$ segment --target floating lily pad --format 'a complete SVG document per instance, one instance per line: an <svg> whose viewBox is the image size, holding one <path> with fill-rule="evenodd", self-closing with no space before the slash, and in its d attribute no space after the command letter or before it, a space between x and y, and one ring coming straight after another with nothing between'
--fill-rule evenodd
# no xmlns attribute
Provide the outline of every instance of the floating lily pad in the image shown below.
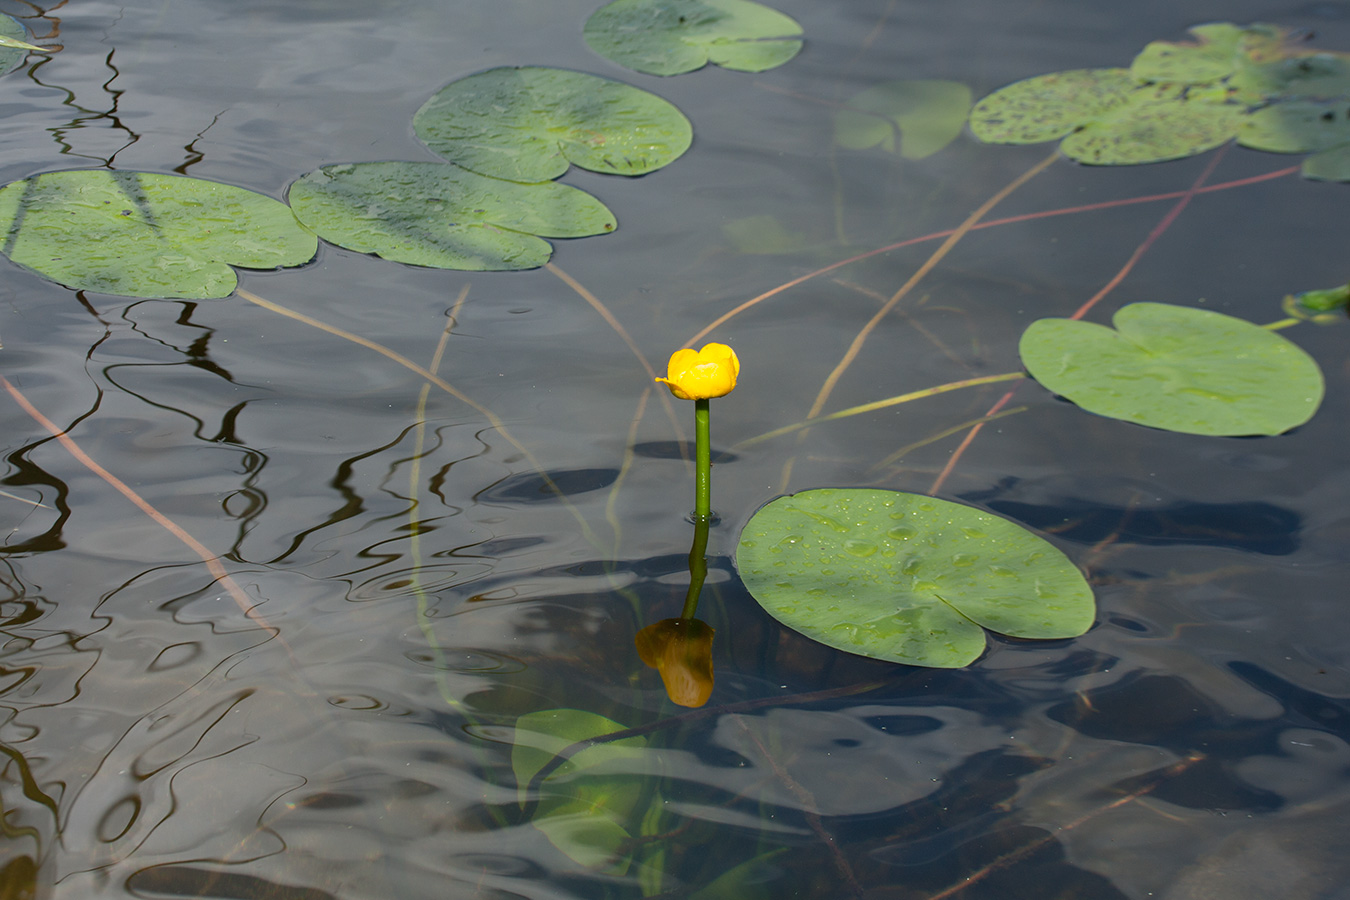
<svg viewBox="0 0 1350 900"><path fill-rule="evenodd" d="M693 141L691 124L675 106L647 91L597 76L550 67L496 68L449 84L424 104L414 117L414 130L433 152L463 167L485 175L520 182L543 182L559 177L573 164L596 172L636 176L659 169L684 153Z"/></svg>
<svg viewBox="0 0 1350 900"><path fill-rule="evenodd" d="M975 660L986 648L984 629L1019 638L1066 638L1082 634L1092 625L1095 609L1092 592L1079 570L1054 546L1012 522L970 507L920 495L873 489L819 489L779 498L759 509L743 529L737 551L737 567L747 589L775 619L813 639L842 650L892 662L934 667L961 667Z"/></svg>
<svg viewBox="0 0 1350 900"><path fill-rule="evenodd" d="M1236 137L1245 117L1245 109L1240 106L1178 96L1146 97L1142 91L1136 93L1131 103L1110 109L1063 140L1060 146L1065 156L1082 163L1096 165L1136 165L1183 158L1214 148Z"/></svg>
<svg viewBox="0 0 1350 900"><path fill-rule="evenodd" d="M623 854L633 839L626 824L642 797L641 784L632 777L608 774L586 775L587 769L642 755L645 742L640 736L593 745L574 754L540 781L539 790L544 794L535 809L532 822L556 848L580 865L618 875L627 870L628 858ZM623 730L622 725L598 714L574 709L550 709L523 715L517 721L511 762L521 793L522 805L528 798L526 790L539 771L563 750L577 742Z"/></svg>
<svg viewBox="0 0 1350 900"><path fill-rule="evenodd" d="M1350 143L1317 153L1304 160L1300 171L1304 177L1315 180L1350 182Z"/></svg>
<svg viewBox="0 0 1350 900"><path fill-rule="evenodd" d="M1156 41L1148 44L1132 63L1131 72L1136 80L1180 84L1192 84L1212 82L1229 77L1254 58L1266 58L1278 49L1285 32L1276 26L1259 24L1241 27L1228 23L1212 23L1188 29L1198 39L1193 42Z"/></svg>
<svg viewBox="0 0 1350 900"><path fill-rule="evenodd" d="M345 248L409 264L460 270L512 270L539 267L549 260L553 247L540 237L580 237L605 233L616 228L613 214L594 197L579 189L552 182L523 184L487 177L446 163L376 162L326 166L304 176L290 188L289 198L296 216L324 239Z"/></svg>
<svg viewBox="0 0 1350 900"><path fill-rule="evenodd" d="M1324 393L1323 377L1316 364L1305 352L1280 335L1243 320L1212 311L1152 303L1136 303L1120 309L1113 318L1114 327L1058 318L1034 321L1020 338L1019 353L1028 371L1041 385L1093 413L1170 431L1215 436L1276 435L1302 424L1314 415Z"/></svg>
<svg viewBox="0 0 1350 900"><path fill-rule="evenodd" d="M898 80L877 85L852 96L837 114L835 121L835 140L842 147L859 150L877 146L908 159L922 159L942 149L961 133L971 108L972 98L970 89L962 83L940 80Z"/></svg>
<svg viewBox="0 0 1350 900"><path fill-rule="evenodd" d="M22 65L31 50L43 50L26 41L27 33L23 25L8 15L0 14L0 75L7 74Z"/></svg>
<svg viewBox="0 0 1350 900"><path fill-rule="evenodd" d="M3 250L13 261L70 288L125 296L197 299L228 296L238 281L230 266L264 269L301 265L315 256L317 239L297 222L287 205L245 189L187 177L145 173L89 170L47 173L0 188L0 231L6 234Z"/></svg>
<svg viewBox="0 0 1350 900"><path fill-rule="evenodd" d="M1323 103L1308 101L1291 101L1266 107L1251 114L1241 126L1238 142L1244 146L1269 152L1286 153L1317 152L1350 143L1350 102Z"/></svg>
<svg viewBox="0 0 1350 900"><path fill-rule="evenodd" d="M987 143L1030 144L1063 138L1086 123L1096 120L1109 110L1128 104L1137 86L1127 69L1072 70L1038 76L1013 83L990 94L976 104L970 115L971 130L978 139Z"/></svg>
<svg viewBox="0 0 1350 900"><path fill-rule="evenodd" d="M625 67L648 74L668 76L697 70L710 62L736 71L761 72L786 63L800 51L802 28L794 19L769 7L747 0L616 0L597 10L584 25L584 38L595 52Z"/></svg>

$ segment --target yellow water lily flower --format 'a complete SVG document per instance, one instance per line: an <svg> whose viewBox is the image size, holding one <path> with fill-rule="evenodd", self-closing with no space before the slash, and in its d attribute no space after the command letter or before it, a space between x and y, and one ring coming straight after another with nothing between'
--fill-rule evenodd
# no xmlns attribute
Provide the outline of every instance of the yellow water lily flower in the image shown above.
<svg viewBox="0 0 1350 900"><path fill-rule="evenodd" d="M697 352L687 348L676 351L671 357L668 366L668 377L655 379L666 384L677 398L689 400L700 400L724 396L735 388L739 371L739 361L734 351L729 346L719 343L709 343Z"/></svg>
<svg viewBox="0 0 1350 900"><path fill-rule="evenodd" d="M640 657L647 666L658 670L669 697L676 704L692 708L702 707L711 695L714 684L712 658L713 628L699 619L664 619L639 631L634 640Z"/></svg>

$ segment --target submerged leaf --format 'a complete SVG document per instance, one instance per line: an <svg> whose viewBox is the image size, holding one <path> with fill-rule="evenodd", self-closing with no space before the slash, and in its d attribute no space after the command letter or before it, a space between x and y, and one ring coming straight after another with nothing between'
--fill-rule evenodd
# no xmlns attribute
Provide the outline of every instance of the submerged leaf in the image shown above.
<svg viewBox="0 0 1350 900"><path fill-rule="evenodd" d="M1082 634L1092 625L1095 609L1092 591L1077 568L1055 547L1012 522L973 508L925 496L876 489L819 489L778 498L757 511L741 532L736 564L746 588L775 619L813 639L842 650L892 662L934 667L961 667L975 660L986 648L985 629L1020 638L1065 638Z"/></svg>
<svg viewBox="0 0 1350 900"><path fill-rule="evenodd" d="M960 134L971 108L972 96L968 86L957 82L938 80L898 80L877 85L852 96L835 117L835 140L842 147L859 150L877 146L908 159L922 159L942 149Z"/></svg>
<svg viewBox="0 0 1350 900"><path fill-rule="evenodd" d="M1014 83L991 93L976 104L970 115L971 130L978 139L987 143L1032 144L1062 138L1088 122L1095 121L1109 111L1128 103L1137 86L1127 69L1072 70L1038 76Z"/></svg>
<svg viewBox="0 0 1350 900"><path fill-rule="evenodd" d="M52 172L12 183L0 190L0 228L6 235L3 251L14 261L70 288L125 296L197 299L228 296L238 281L230 265L264 270L307 263L317 251L317 238L299 224L286 204L242 188L181 176L102 170Z"/></svg>
<svg viewBox="0 0 1350 900"><path fill-rule="evenodd" d="M414 116L413 129L433 152L465 168L488 176L520 182L543 182L562 176L571 164L597 172L635 176L657 170L685 153L692 141L691 124L676 107L656 95L622 83L579 72L549 67L496 68L451 83L426 102Z"/></svg>
<svg viewBox="0 0 1350 900"><path fill-rule="evenodd" d="M556 183L521 184L488 177L446 163L376 162L327 166L305 175L291 187L289 197L297 217L326 240L345 248L411 264L461 270L508 270L541 267L551 256L551 246L539 237L579 237L611 232L616 225L611 212L594 197L579 189Z"/></svg>
<svg viewBox="0 0 1350 900"><path fill-rule="evenodd" d="M648 74L668 76L697 70L709 62L737 71L760 72L785 64L800 51L802 28L794 19L769 7L747 0L616 0L597 10L584 25L584 39L595 52L625 67Z"/></svg>
<svg viewBox="0 0 1350 900"><path fill-rule="evenodd" d="M1276 435L1302 424L1316 412L1324 392L1323 377L1316 363L1302 350L1282 336L1246 321L1212 311L1152 303L1134 303L1116 312L1112 327L1059 318L1034 321L1023 334L1018 348L1025 367L1040 384L1091 412L1168 431L1217 436Z"/></svg>

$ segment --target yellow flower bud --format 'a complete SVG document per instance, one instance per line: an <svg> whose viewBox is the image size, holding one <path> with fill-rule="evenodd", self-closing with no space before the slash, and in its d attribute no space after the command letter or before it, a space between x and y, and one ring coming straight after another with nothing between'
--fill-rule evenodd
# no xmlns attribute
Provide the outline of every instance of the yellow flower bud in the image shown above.
<svg viewBox="0 0 1350 900"><path fill-rule="evenodd" d="M699 400L724 396L735 388L739 371L739 362L735 353L728 345L710 342L697 352L690 349L677 350L671 357L668 366L668 377L655 379L666 384L677 398L689 400Z"/></svg>
<svg viewBox="0 0 1350 900"><path fill-rule="evenodd" d="M711 652L715 629L698 619L665 619L639 630L635 640L639 656L646 665L659 671L669 698L678 705L694 708L703 706L711 695L714 683Z"/></svg>

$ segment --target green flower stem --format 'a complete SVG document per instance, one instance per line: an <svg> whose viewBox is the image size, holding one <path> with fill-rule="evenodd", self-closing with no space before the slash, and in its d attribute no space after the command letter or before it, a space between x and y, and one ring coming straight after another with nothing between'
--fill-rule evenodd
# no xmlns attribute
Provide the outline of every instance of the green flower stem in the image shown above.
<svg viewBox="0 0 1350 900"><path fill-rule="evenodd" d="M711 489L710 410L710 400L698 398L695 402L696 430L696 502L694 514L695 533L689 556L690 582L681 618L686 620L694 617L700 594L707 572L706 551L712 514L710 498Z"/></svg>

